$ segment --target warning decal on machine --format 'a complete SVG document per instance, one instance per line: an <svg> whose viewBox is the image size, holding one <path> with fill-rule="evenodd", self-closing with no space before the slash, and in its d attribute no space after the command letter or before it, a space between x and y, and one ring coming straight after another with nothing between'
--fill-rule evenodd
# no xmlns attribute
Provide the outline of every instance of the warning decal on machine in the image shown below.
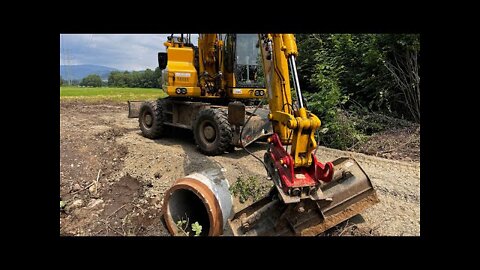
<svg viewBox="0 0 480 270"><path fill-rule="evenodd" d="M191 77L191 74L189 73L177 73L176 71L175 76L178 77Z"/></svg>

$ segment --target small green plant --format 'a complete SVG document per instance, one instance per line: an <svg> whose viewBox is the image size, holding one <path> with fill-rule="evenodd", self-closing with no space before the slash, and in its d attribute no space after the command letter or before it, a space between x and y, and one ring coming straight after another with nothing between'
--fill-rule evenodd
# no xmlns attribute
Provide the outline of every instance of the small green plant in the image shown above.
<svg viewBox="0 0 480 270"><path fill-rule="evenodd" d="M183 218L179 220L178 220L176 224L177 228L177 232L181 235L186 236L190 236L190 232L188 231L189 223L189 219L186 215L184 220ZM193 236L200 236L200 235L202 232L202 226L196 221L195 223L191 224L191 231L195 233Z"/></svg>
<svg viewBox="0 0 480 270"><path fill-rule="evenodd" d="M60 209L64 209L66 205L66 203L64 201L60 200Z"/></svg>
<svg viewBox="0 0 480 270"><path fill-rule="evenodd" d="M233 193L233 195L239 198L240 203L244 203L246 201L251 198L255 201L259 199L263 195L271 188L271 185L264 184L260 184L258 179L254 176L250 176L245 179L241 177L238 177L236 182L231 186L229 190Z"/></svg>
<svg viewBox="0 0 480 270"><path fill-rule="evenodd" d="M191 227L193 232L195 232L195 235L193 236L199 236L201 234L202 230L202 226L197 222L196 222L192 224Z"/></svg>

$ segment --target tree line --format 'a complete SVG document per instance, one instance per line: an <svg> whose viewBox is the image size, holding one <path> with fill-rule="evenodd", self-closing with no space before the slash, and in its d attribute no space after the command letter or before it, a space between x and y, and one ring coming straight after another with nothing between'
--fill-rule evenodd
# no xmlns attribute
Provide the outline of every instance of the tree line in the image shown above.
<svg viewBox="0 0 480 270"><path fill-rule="evenodd" d="M108 86L115 87L145 88L161 88L160 82L161 78L161 71L158 66L153 72L151 69L147 69L144 71L134 71L130 72L126 71L123 72L119 71L115 71L111 72L108 78Z"/></svg>
<svg viewBox="0 0 480 270"><path fill-rule="evenodd" d="M147 69L143 71L113 71L109 74L107 82L102 81L101 77L96 74L91 74L85 77L81 80L74 80L67 83L60 75L60 85L75 85L89 87L100 87L104 86L115 87L142 88L160 88L161 72L160 68L158 66L154 71Z"/></svg>

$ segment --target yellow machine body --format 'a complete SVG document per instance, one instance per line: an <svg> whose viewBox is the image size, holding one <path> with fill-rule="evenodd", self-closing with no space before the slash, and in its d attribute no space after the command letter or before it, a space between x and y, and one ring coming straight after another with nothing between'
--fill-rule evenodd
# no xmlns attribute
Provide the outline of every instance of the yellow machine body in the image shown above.
<svg viewBox="0 0 480 270"><path fill-rule="evenodd" d="M166 68L163 73L163 89L169 96L176 97L201 98L226 99L260 99L265 97L266 91L264 86L257 85L254 87L245 87L238 84L236 76L231 68L226 68L226 65L233 65L235 54L234 47L229 47L230 51L226 57L227 52L224 43L219 34L199 34L198 47L186 42L184 38L172 37L168 41L164 43L167 49L167 63ZM235 43L235 35L229 39L229 43Z"/></svg>
<svg viewBox="0 0 480 270"><path fill-rule="evenodd" d="M186 89L186 96L200 96L201 90L198 86L198 73L193 64L194 58L194 52L192 48L186 47L182 48L178 47L170 47L167 51L168 58L167 71L165 75L168 76L166 80L167 83L164 89L169 96L185 96L185 94L178 94L176 91L177 88Z"/></svg>

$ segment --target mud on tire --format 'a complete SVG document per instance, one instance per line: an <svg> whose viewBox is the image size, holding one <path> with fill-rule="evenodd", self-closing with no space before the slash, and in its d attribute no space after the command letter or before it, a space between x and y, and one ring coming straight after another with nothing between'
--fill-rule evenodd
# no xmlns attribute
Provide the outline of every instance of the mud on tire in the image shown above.
<svg viewBox="0 0 480 270"><path fill-rule="evenodd" d="M154 139L161 137L165 134L165 126L163 122L165 118L163 112L164 100L157 100L155 101L148 101L143 103L140 108L139 115L139 125L142 132L143 136L147 138Z"/></svg>
<svg viewBox="0 0 480 270"><path fill-rule="evenodd" d="M231 127L228 121L227 113L223 110L219 109L208 108L200 111L193 124L193 130L195 141L200 151L204 154L213 156L222 154L230 148L232 137L232 132Z"/></svg>

